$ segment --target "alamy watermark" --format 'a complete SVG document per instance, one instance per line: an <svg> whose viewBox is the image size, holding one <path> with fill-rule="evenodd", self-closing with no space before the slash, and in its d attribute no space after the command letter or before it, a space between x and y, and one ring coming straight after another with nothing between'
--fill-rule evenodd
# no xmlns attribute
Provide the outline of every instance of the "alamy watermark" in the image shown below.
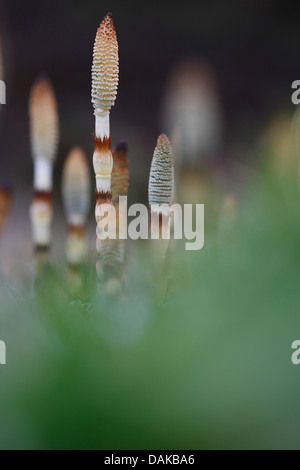
<svg viewBox="0 0 300 470"><path fill-rule="evenodd" d="M6 104L6 86L4 81L0 80L0 104Z"/></svg>
<svg viewBox="0 0 300 470"><path fill-rule="evenodd" d="M292 363L295 365L299 365L300 363L300 340L294 340L291 346L291 348L295 350L292 354L291 359Z"/></svg>
<svg viewBox="0 0 300 470"><path fill-rule="evenodd" d="M6 363L6 346L4 341L0 341L0 365L5 365Z"/></svg>
<svg viewBox="0 0 300 470"><path fill-rule="evenodd" d="M127 196L119 196L118 211L113 204L100 204L96 206L97 236L99 240L112 239L125 239L129 238L133 240L142 239L149 239L156 240L160 239L167 240L173 238L177 240L186 239L185 250L200 250L204 244L204 204L183 204L183 206L177 203L171 205L165 204L158 205L152 204L149 210L144 204L137 203L128 207L127 200ZM134 219L128 223L128 217L134 217Z"/></svg>

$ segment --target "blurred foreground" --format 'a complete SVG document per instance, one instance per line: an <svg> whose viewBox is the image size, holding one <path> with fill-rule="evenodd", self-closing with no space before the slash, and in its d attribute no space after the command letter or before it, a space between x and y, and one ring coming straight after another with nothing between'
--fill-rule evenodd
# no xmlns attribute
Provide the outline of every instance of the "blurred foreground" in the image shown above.
<svg viewBox="0 0 300 470"><path fill-rule="evenodd" d="M299 448L300 405L299 400L300 377L298 368L291 363L291 342L300 337L300 301L299 290L300 268L300 238L299 195L296 178L290 174L262 170L259 176L249 182L244 194L236 203L236 216L232 217L232 205L221 231L212 229L219 224L207 224L204 248L198 252L185 252L181 244L172 244L169 259L169 285L166 299L162 301L152 256L147 244L134 243L129 247L127 287L121 298L108 298L98 289L94 261L73 278L61 261L42 265L38 283L33 288L34 293L20 294L13 284L1 283L0 335L7 348L7 366L0 366L0 447L4 449L171 449L232 448ZM206 218L211 219L210 209L206 206Z"/></svg>

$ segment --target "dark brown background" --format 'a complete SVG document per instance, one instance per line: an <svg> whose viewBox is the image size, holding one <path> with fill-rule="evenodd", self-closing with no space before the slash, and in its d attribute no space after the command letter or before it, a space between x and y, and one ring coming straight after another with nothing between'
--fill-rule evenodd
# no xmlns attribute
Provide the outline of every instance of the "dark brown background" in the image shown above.
<svg viewBox="0 0 300 470"><path fill-rule="evenodd" d="M112 11L118 36L120 57L120 83L116 104L111 113L112 143L125 138L129 143L131 179L130 197L146 200L149 169L157 135L164 131L161 122L161 105L167 78L178 61L185 57L196 55L204 57L212 67L218 80L225 121L225 134L221 156L225 159L231 156L233 147L241 145L250 150L237 156L246 165L253 165L252 153L257 137L273 112L280 110L294 111L291 101L291 83L300 77L300 9L291 1L248 0L163 2L98 1L90 0L81 1L1 0L0 13L0 24L4 54L7 104L2 106L0 118L0 178L11 179L15 190L15 206L6 234L10 242L16 224L22 220L22 228L29 238L28 208L31 200L32 170L28 132L28 97L31 86L37 74L45 70L53 81L59 104L61 136L57 164L55 170L55 189L58 202L56 213L61 215L60 192L60 177L62 164L67 153L73 145L81 145L92 159L94 119L90 97L92 49L96 30L107 11ZM22 214L16 209L22 207Z"/></svg>
<svg viewBox="0 0 300 470"><path fill-rule="evenodd" d="M27 104L29 89L39 71L47 71L53 81L58 97L61 122L60 165L65 154L73 144L82 145L88 152L92 152L93 115L90 100L90 76L91 54L96 28L107 11L113 12L120 48L120 85L116 105L112 112L112 136L114 141L123 138L127 139L132 152L132 162L143 170L142 163L148 166L157 134L162 131L160 124L160 110L163 91L168 74L177 61L186 55L199 54L205 57L213 67L219 82L226 123L225 146L232 141L251 141L252 134L274 109L290 104L291 82L300 76L300 40L299 25L300 17L295 9L295 2L282 2L259 0L218 2L214 1L156 2L102 1L85 0L80 2L31 0L24 2L13 0L1 1L1 27L6 69L7 103L1 118L1 174L10 177L17 176L19 167L23 178L31 179L31 169L28 134Z"/></svg>

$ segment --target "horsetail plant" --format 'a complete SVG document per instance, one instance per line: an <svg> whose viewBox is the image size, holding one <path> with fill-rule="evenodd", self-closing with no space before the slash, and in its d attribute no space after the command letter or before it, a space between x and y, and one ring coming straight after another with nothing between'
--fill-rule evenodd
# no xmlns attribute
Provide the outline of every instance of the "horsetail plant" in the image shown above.
<svg viewBox="0 0 300 470"><path fill-rule="evenodd" d="M158 137L151 164L148 189L148 198L150 209L150 226L152 243L151 244L153 264L153 272L158 281L158 291L162 301L165 297L167 292L168 276L168 268L166 262L166 257L170 244L170 233L171 229L170 206L174 198L174 172L172 148L169 140L166 135L162 134Z"/></svg>
<svg viewBox="0 0 300 470"><path fill-rule="evenodd" d="M29 106L30 132L31 148L34 165L34 194L32 203L30 209L33 242L37 250L40 249L48 250L50 245L50 232L52 216L53 167L56 156L59 133L58 114L56 98L50 81L47 76L42 75L37 78L30 93Z"/></svg>
<svg viewBox="0 0 300 470"><path fill-rule="evenodd" d="M92 103L94 108L95 122L95 130L93 162L94 170L96 178L96 215L97 227L101 232L101 217L98 216L98 210L102 204L112 204L111 181L111 176L113 165L113 159L111 151L111 143L109 113L112 106L114 105L117 93L119 67L117 39L113 22L112 15L108 13L98 28L95 40L93 52L92 77ZM107 240L103 240L97 239L97 250L100 256L104 245Z"/></svg>
<svg viewBox="0 0 300 470"><path fill-rule="evenodd" d="M151 165L148 190L148 197L151 213L151 239L158 239L160 234L160 228L162 231L162 239L158 245L157 254L163 259L165 259L169 244L170 232L170 206L174 198L174 172L172 148L169 140L167 136L162 133L158 138ZM167 234L164 234L164 226L166 222Z"/></svg>
<svg viewBox="0 0 300 470"><path fill-rule="evenodd" d="M85 152L80 147L74 147L67 156L63 170L62 185L62 192L64 209L68 227L68 231L66 247L66 253L67 261L70 266L78 266L84 261L87 252L86 239L86 225L90 207L90 180L89 169Z"/></svg>
<svg viewBox="0 0 300 470"><path fill-rule="evenodd" d="M115 102L117 92L119 67L118 64L118 45L112 17L109 12L105 17L97 31L93 53L92 78L92 103L94 108L95 122L95 149L93 157L93 162L96 179L97 203L103 203L111 202L111 177L113 162L110 146L111 144L109 114L111 108Z"/></svg>
<svg viewBox="0 0 300 470"><path fill-rule="evenodd" d="M113 166L111 185L112 193L112 200L116 207L119 202L119 197L124 196L128 194L129 182L129 162L128 147L127 143L123 139L113 148L112 152L114 165Z"/></svg>
<svg viewBox="0 0 300 470"><path fill-rule="evenodd" d="M121 290L123 281L125 264L125 240L117 237L116 239L108 239L101 241L97 240L103 244L99 248L99 252L100 256L98 269L100 270L100 274L105 280L105 291L110 294L116 293ZM112 201L115 207L117 224L117 233L119 233L119 228L118 224L121 217L126 217L126 214L120 213L119 200L119 196L128 196L129 178L129 166L128 147L126 142L122 140L113 148L112 152L114 164L112 174L111 184L112 192Z"/></svg>

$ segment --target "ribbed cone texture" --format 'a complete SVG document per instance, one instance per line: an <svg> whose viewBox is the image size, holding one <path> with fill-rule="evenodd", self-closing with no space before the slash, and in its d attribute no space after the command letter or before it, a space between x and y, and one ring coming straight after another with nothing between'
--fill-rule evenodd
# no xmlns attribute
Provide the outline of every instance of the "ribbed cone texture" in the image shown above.
<svg viewBox="0 0 300 470"><path fill-rule="evenodd" d="M79 224L84 224L87 218L90 208L90 192L91 190L89 169L86 156L84 152L81 148L76 147L71 150L66 160L63 171L62 190L63 200L66 217L69 223L76 223L77 220Z"/></svg>
<svg viewBox="0 0 300 470"><path fill-rule="evenodd" d="M174 172L172 151L170 142L166 135L162 134L158 138L151 165L149 183L148 191L149 203L150 205L155 204L171 204L173 199L174 189Z"/></svg>
<svg viewBox="0 0 300 470"><path fill-rule="evenodd" d="M112 151L113 157L113 168L111 180L111 186L112 192L113 202L118 202L119 196L128 194L129 180L129 164L128 149L127 144L123 141L122 141L114 147Z"/></svg>
<svg viewBox="0 0 300 470"><path fill-rule="evenodd" d="M100 108L103 113L109 111L113 105L114 105L117 93L119 68L118 63L118 45L112 17L112 14L107 14L97 30L93 53L92 78L92 102L95 109L96 110Z"/></svg>
<svg viewBox="0 0 300 470"><path fill-rule="evenodd" d="M45 158L51 161L55 159L58 142L59 129L58 128L58 115L56 98L51 83L47 77L40 77L35 82L32 88L29 101L30 132L32 153L34 159L40 157Z"/></svg>

